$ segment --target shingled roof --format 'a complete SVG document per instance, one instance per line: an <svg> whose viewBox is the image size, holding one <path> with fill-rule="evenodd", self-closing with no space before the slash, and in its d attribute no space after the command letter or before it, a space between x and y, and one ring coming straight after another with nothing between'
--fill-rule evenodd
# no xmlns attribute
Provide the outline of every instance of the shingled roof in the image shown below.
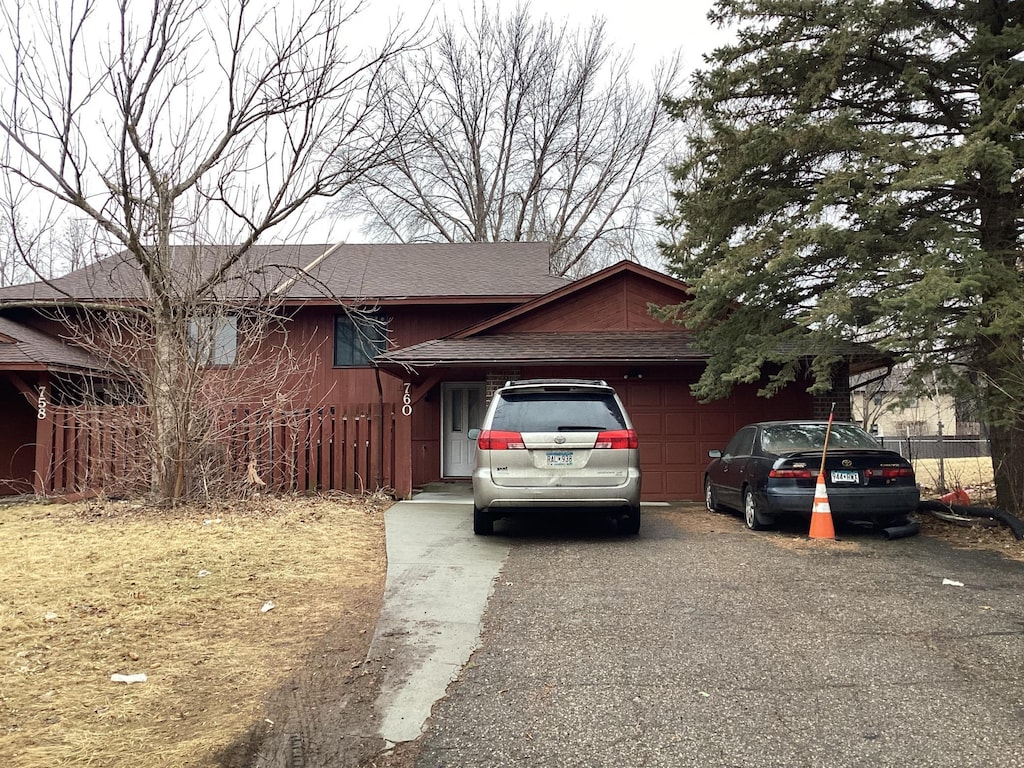
<svg viewBox="0 0 1024 768"><path fill-rule="evenodd" d="M472 300L502 302L526 300L566 285L570 281L550 274L548 245L542 243L393 244L340 244L256 245L220 294L226 298L276 297L287 302L334 302L337 298L392 303L408 301L442 303ZM138 265L123 252L52 281L0 288L0 305L6 301L45 300L138 301L148 298ZM209 273L226 247L218 246L199 249L176 247L173 253L179 282Z"/></svg>
<svg viewBox="0 0 1024 768"><path fill-rule="evenodd" d="M64 370L105 372L110 369L100 358L31 327L0 316L0 369L11 370Z"/></svg>
<svg viewBox="0 0 1024 768"><path fill-rule="evenodd" d="M693 348L693 334L685 330L643 331L550 333L545 332L485 335L466 338L448 338L429 341L381 355L377 359L377 363L424 368L443 366L470 366L486 364L579 363L613 364L703 362L709 356Z"/></svg>

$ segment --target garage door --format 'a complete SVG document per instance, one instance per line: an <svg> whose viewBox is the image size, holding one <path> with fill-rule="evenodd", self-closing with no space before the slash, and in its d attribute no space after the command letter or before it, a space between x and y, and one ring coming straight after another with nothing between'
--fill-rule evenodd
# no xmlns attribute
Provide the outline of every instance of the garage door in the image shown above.
<svg viewBox="0 0 1024 768"><path fill-rule="evenodd" d="M643 481L642 492L644 500L684 500L699 501L703 499L702 476L708 462L707 451L714 448L723 448L735 431L745 424L769 418L794 418L810 415L810 397L793 389L769 401L756 396L756 387L738 386L730 398L705 404L699 403L690 393L690 381L684 379L663 381L644 379L618 382L615 386L628 410L638 434Z"/></svg>
<svg viewBox="0 0 1024 768"><path fill-rule="evenodd" d="M624 382L616 386L629 412L639 437L641 466L643 477L643 499L648 500L696 500L702 497L701 479L706 451L701 452L700 423L702 415L697 402L689 392L688 383L649 381L640 380Z"/></svg>

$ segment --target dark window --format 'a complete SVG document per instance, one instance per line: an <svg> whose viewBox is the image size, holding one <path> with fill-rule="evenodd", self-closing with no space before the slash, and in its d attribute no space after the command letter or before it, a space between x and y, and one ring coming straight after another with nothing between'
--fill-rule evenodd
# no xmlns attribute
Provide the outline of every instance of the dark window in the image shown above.
<svg viewBox="0 0 1024 768"><path fill-rule="evenodd" d="M752 451L753 442L756 431L755 427L745 427L738 432L730 441L723 454L730 457L751 455Z"/></svg>
<svg viewBox="0 0 1024 768"><path fill-rule="evenodd" d="M827 428L825 424L791 424L767 427L763 430L761 438L762 450L772 454L781 454L799 451L820 451L824 445ZM880 446L875 439L858 427L847 424L833 424L829 439L829 449L876 449Z"/></svg>
<svg viewBox="0 0 1024 768"><path fill-rule="evenodd" d="M334 348L334 366L368 366L372 358L386 350L388 329L387 318L377 313L354 315L344 314L335 316Z"/></svg>
<svg viewBox="0 0 1024 768"><path fill-rule="evenodd" d="M510 393L503 396L495 411L492 421L491 429L524 432L583 431L598 431L622 429L626 427L623 416L613 396L587 393Z"/></svg>

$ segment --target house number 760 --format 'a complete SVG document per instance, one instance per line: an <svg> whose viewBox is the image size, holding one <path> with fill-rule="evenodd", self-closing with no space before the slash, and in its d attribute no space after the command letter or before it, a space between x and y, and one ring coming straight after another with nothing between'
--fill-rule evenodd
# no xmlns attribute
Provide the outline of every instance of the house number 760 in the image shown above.
<svg viewBox="0 0 1024 768"><path fill-rule="evenodd" d="M402 400L403 404L402 409L402 414L405 416L411 416L413 409L410 391L411 383L404 383L404 394Z"/></svg>

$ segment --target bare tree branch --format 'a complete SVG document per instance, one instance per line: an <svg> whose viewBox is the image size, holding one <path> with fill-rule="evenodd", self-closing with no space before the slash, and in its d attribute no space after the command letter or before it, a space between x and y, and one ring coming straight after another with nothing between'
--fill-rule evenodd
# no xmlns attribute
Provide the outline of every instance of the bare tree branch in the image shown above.
<svg viewBox="0 0 1024 768"><path fill-rule="evenodd" d="M119 0L114 15L104 16L111 6L90 0L39 7L24 0L15 0L0 9L7 40L0 58L0 168L8 181L3 204L13 234L26 200L43 200L85 215L141 274L145 322L131 327L149 346L137 359L153 421L153 491L169 499L181 495L198 423L180 409L195 404L209 374L195 364L197 318L223 314L218 288L260 266L249 258L253 245L318 200L337 195L388 159L397 142L380 108L389 96L382 69L416 43L418 32L385 31L376 49L353 50L346 29L363 5L342 0L315 0L281 9L263 0L152 0L146 5ZM39 257L35 240L16 243L15 247L27 261Z"/></svg>
<svg viewBox="0 0 1024 768"><path fill-rule="evenodd" d="M674 149L674 130L661 106L661 99L679 85L681 69L678 57L664 63L646 89L630 76L631 58L616 52L607 39L603 20L596 19L582 31L556 25L547 17L535 21L524 6L505 16L480 4L471 16L443 22L436 42L416 57L393 62L385 72L383 109L399 140L391 163L366 174L343 196L344 211L364 215L376 233L403 241L549 241L554 273L581 273L614 259L654 257L656 239L649 193L658 188Z"/></svg>

